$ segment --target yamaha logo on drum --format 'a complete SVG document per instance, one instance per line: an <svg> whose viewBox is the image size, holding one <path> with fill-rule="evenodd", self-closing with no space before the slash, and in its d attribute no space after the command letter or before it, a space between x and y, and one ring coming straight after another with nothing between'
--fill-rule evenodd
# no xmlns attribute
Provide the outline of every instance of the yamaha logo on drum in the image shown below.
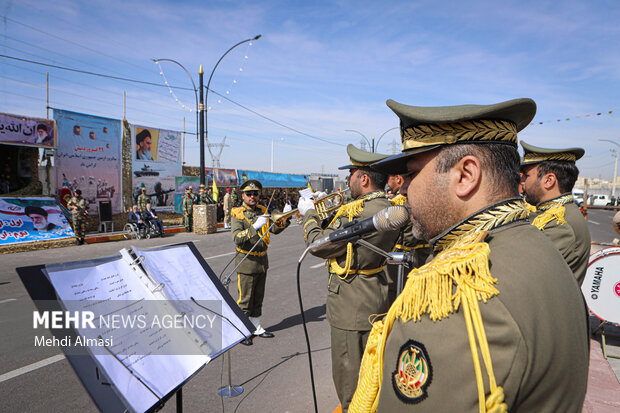
<svg viewBox="0 0 620 413"><path fill-rule="evenodd" d="M604 267L596 267L595 270L591 289L592 299L598 299L598 294L600 290L602 276L603 276Z"/></svg>

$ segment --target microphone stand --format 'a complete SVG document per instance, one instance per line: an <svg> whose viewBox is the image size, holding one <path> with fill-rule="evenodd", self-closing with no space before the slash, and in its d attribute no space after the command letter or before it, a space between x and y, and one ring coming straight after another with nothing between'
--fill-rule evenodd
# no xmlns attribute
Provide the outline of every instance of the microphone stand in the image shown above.
<svg viewBox="0 0 620 413"><path fill-rule="evenodd" d="M228 372L229 380L228 385L221 388L217 390L217 394L223 397L235 397L241 394L244 390L242 386L232 385L231 364L231 350L227 351ZM228 276L222 281L223 285L226 287L226 291L229 292L229 284L230 284L232 275L236 272L237 269L256 247L261 240L266 236L275 224L274 221L269 228L263 234L259 239L245 255L242 260L238 263Z"/></svg>
<svg viewBox="0 0 620 413"><path fill-rule="evenodd" d="M364 247L386 258L389 265L398 265L397 290L397 297L402 292L404 281L404 271L405 267L410 268L412 265L412 256L411 252L386 252L372 244L362 239L358 239L355 243Z"/></svg>

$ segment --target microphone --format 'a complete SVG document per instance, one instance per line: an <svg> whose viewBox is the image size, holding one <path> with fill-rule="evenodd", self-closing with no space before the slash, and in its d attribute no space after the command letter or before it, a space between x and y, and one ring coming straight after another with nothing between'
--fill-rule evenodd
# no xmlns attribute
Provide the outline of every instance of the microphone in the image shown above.
<svg viewBox="0 0 620 413"><path fill-rule="evenodd" d="M310 244L308 248L312 250L325 245L337 242L347 241L367 233L376 231L378 232L394 230L398 230L404 226L409 222L409 210L404 206L390 206L380 211L371 217L360 221L352 221L348 223L341 229L334 231L328 235Z"/></svg>

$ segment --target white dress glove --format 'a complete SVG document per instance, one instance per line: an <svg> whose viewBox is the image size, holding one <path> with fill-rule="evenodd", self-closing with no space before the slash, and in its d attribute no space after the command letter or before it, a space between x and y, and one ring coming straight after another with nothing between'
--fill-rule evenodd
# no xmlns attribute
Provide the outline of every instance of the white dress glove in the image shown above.
<svg viewBox="0 0 620 413"><path fill-rule="evenodd" d="M284 213L288 212L292 210L292 206L291 206L290 202L287 202L283 209L283 213Z"/></svg>
<svg viewBox="0 0 620 413"><path fill-rule="evenodd" d="M262 215L260 216L259 216L253 225L252 225L254 229L258 230L266 224L267 224L268 220L268 216L266 215Z"/></svg>
<svg viewBox="0 0 620 413"><path fill-rule="evenodd" d="M309 210L315 210L314 203L310 198L302 197L299 200L298 204L298 208L300 215L305 216L306 214Z"/></svg>
<svg viewBox="0 0 620 413"><path fill-rule="evenodd" d="M312 198L313 197L315 201L319 200L327 196L326 192L318 191L312 194Z"/></svg>

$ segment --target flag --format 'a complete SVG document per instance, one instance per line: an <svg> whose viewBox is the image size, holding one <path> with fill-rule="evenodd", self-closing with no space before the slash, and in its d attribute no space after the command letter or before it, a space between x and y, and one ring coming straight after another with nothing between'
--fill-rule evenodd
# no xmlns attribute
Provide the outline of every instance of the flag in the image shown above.
<svg viewBox="0 0 620 413"><path fill-rule="evenodd" d="M219 191L216 184L215 174L213 172L212 189L212 193L214 202L218 202L219 195Z"/></svg>

